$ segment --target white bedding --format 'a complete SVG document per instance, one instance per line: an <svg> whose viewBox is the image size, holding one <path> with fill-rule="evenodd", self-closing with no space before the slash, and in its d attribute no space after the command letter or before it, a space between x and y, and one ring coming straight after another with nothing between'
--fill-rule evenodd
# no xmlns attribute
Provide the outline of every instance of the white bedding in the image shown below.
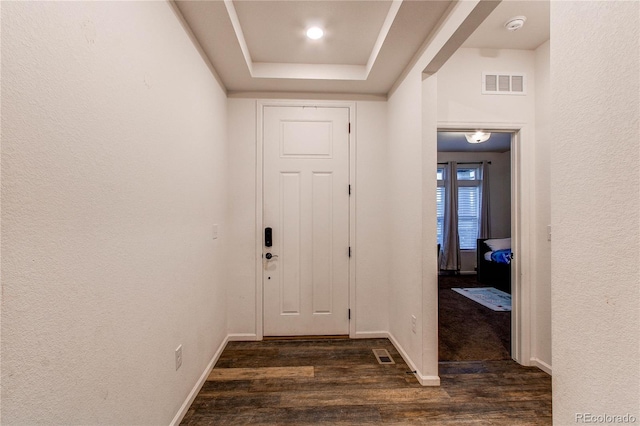
<svg viewBox="0 0 640 426"><path fill-rule="evenodd" d="M511 238L502 238L498 239L488 239L484 241L487 246L493 251L503 250L506 249L510 249L511 247ZM486 259L486 254L485 257Z"/></svg>

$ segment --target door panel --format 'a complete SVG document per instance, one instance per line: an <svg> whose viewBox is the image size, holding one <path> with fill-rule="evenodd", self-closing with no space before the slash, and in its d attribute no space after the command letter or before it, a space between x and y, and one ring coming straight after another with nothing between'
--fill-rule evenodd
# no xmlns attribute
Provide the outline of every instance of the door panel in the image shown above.
<svg viewBox="0 0 640 426"><path fill-rule="evenodd" d="M301 215L300 197L301 193L300 182L300 173L285 172L280 174L280 193L281 201L279 222L277 229L281 230L281 249L278 261L281 266L281 275L279 275L281 304L280 314L300 314L300 308L301 244Z"/></svg>
<svg viewBox="0 0 640 426"><path fill-rule="evenodd" d="M264 298L264 336L348 334L349 224L349 112L348 108L264 107L264 151L263 207L264 227L273 227L273 247L263 247L264 254L271 253L274 257L264 260L263 292Z"/></svg>
<svg viewBox="0 0 640 426"><path fill-rule="evenodd" d="M317 314L321 313L328 314L332 313L331 291L333 286L332 260L334 255L332 244L333 203L332 192L332 173L313 173L312 192L312 260L313 312Z"/></svg>

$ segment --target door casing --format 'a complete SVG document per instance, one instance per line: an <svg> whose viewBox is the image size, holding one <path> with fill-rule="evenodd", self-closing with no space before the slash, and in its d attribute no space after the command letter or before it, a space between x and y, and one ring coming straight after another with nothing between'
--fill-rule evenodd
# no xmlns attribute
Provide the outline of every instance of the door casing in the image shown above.
<svg viewBox="0 0 640 426"><path fill-rule="evenodd" d="M512 304L511 337L511 354L513 359L519 363L526 366L532 365L531 355L532 319L532 297L531 293L532 253L533 236L531 230L531 209L533 204L531 187L533 180L533 171L531 165L522 158L533 158L532 144L522 144L523 140L529 137L529 129L525 123L458 122L438 122L438 131L462 131L470 129L482 128L488 131L497 131L508 132L512 134L511 147L511 230L512 246L516 255L513 260L511 272Z"/></svg>
<svg viewBox="0 0 640 426"><path fill-rule="evenodd" d="M263 165L264 137L263 133L264 119L264 108L269 106L284 107L305 107L348 108L349 112L350 131L349 138L349 180L351 187L351 195L349 201L349 245L351 249L351 255L349 259L349 297L348 306L350 311L349 336L355 339L356 327L355 278L356 280L355 261L357 255L355 226L356 208L356 134L357 130L356 121L356 103L345 101L289 100L257 100L256 105L256 116L257 120L256 133L256 227L255 244L256 310L256 340L262 340L264 336L263 315L264 311L263 300L263 265L262 260L263 247L262 243L263 239L262 233L264 228L263 209L263 186L264 182Z"/></svg>

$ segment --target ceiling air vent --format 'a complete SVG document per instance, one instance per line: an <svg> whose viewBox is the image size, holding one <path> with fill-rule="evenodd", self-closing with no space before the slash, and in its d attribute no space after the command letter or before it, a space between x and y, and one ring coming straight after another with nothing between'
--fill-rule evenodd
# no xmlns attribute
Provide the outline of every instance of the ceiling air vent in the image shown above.
<svg viewBox="0 0 640 426"><path fill-rule="evenodd" d="M524 74L506 73L482 73L482 94L492 94L515 95L526 95L526 79Z"/></svg>

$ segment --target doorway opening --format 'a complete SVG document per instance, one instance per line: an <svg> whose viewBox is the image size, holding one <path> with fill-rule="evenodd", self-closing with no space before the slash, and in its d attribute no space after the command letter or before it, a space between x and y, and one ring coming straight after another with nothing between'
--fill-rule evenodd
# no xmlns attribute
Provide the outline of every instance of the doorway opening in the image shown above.
<svg viewBox="0 0 640 426"><path fill-rule="evenodd" d="M478 143L472 137L470 142L465 135L476 133L475 129L438 130L438 175L437 204L439 345L439 361L446 362L512 359L512 316L511 307L512 283L511 274L512 244L512 145L516 132L504 130L493 130L488 140Z"/></svg>

